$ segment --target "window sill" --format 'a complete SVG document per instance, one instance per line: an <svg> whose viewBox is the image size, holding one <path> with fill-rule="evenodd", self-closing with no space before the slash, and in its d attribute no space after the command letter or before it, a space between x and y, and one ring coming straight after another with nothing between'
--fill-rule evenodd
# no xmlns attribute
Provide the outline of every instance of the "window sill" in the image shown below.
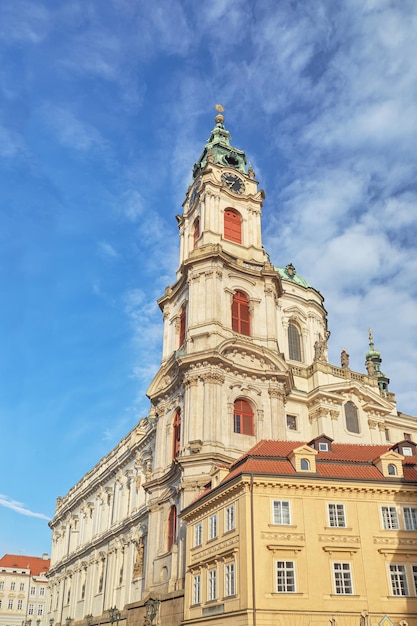
<svg viewBox="0 0 417 626"><path fill-rule="evenodd" d="M297 525L289 524L282 524L276 523L278 524L271 523L267 525L269 526L267 527L274 528L282 528L295 529L299 527Z"/></svg>

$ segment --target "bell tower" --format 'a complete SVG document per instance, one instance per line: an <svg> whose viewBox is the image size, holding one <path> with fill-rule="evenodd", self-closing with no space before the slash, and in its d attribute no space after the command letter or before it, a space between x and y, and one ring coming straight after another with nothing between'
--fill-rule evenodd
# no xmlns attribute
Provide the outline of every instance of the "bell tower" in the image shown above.
<svg viewBox="0 0 417 626"><path fill-rule="evenodd" d="M158 302L163 314L164 326L163 352L161 366L148 390L156 432L152 478L146 485L155 519L149 525L150 529L172 528L172 518L191 502L198 490L210 480L210 473L216 465L227 465L261 439L279 439L285 436L285 399L293 385L292 373L279 349L277 307L282 291L281 278L262 247L261 214L264 192L259 190L253 169L247 169L245 153L231 145L230 133L224 128L224 117L219 110L214 127L199 159L193 169L193 181L186 193L182 214L177 217L181 244L179 265L175 283L168 287ZM168 568L167 591L182 577L181 555L175 555L182 542L174 544L160 535L154 537L157 558L153 557L154 579L149 588L158 587L161 567Z"/></svg>

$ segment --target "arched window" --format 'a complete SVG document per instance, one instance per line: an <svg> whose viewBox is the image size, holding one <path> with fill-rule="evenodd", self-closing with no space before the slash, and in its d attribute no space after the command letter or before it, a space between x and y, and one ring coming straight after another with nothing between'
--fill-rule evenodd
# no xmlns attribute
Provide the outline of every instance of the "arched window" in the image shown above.
<svg viewBox="0 0 417 626"><path fill-rule="evenodd" d="M310 468L310 463L308 459L302 458L300 464L301 470L309 470Z"/></svg>
<svg viewBox="0 0 417 626"><path fill-rule="evenodd" d="M241 236L241 217L238 212L237 212L232 209L226 209L224 213L224 238L231 241L241 244L242 237Z"/></svg>
<svg viewBox="0 0 417 626"><path fill-rule="evenodd" d="M181 429L181 412L178 408L174 416L173 429L173 455L172 453L173 458L178 457L180 449Z"/></svg>
<svg viewBox="0 0 417 626"><path fill-rule="evenodd" d="M232 309L232 327L233 331L249 336L250 336L250 325L249 302L247 296L242 292L238 291L233 294Z"/></svg>
<svg viewBox="0 0 417 626"><path fill-rule="evenodd" d="M345 405L345 415L346 429L350 432L355 433L359 433L359 427L358 412L356 407L354 403L349 400Z"/></svg>
<svg viewBox="0 0 417 626"><path fill-rule="evenodd" d="M388 474L392 476L398 475L397 474L397 469L395 465L393 464L388 464Z"/></svg>
<svg viewBox="0 0 417 626"><path fill-rule="evenodd" d="M176 540L177 526L177 510L175 505L172 505L169 512L168 521L168 551L171 551L172 547Z"/></svg>
<svg viewBox="0 0 417 626"><path fill-rule="evenodd" d="M181 309L180 316L180 323L179 342L179 346L180 348L185 341L186 327L186 305L184 304Z"/></svg>
<svg viewBox="0 0 417 626"><path fill-rule="evenodd" d="M253 410L251 406L247 400L239 399L234 402L234 432L237 433L249 435L254 435L254 415Z"/></svg>
<svg viewBox="0 0 417 626"><path fill-rule="evenodd" d="M290 323L288 327L288 335L289 355L289 359L302 362L301 340L300 333L296 325Z"/></svg>
<svg viewBox="0 0 417 626"><path fill-rule="evenodd" d="M198 240L200 236L200 220L198 216L194 222L193 241L193 245L195 249L198 245Z"/></svg>

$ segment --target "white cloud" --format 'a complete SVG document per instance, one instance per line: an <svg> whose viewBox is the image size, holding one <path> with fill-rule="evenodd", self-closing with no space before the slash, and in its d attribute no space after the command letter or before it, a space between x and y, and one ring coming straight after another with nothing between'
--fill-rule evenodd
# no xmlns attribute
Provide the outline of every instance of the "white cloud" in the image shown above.
<svg viewBox="0 0 417 626"><path fill-rule="evenodd" d="M0 506L10 509L17 513L21 515L43 519L49 521L49 517L43 514L34 512L26 508L23 503L14 500L3 494L0 494Z"/></svg>
<svg viewBox="0 0 417 626"><path fill-rule="evenodd" d="M103 241L98 243L98 251L101 256L111 258L117 258L119 255L112 245L107 242Z"/></svg>
<svg viewBox="0 0 417 626"><path fill-rule="evenodd" d="M59 143L65 146L81 152L87 152L97 147L104 149L104 141L99 132L95 127L90 124L79 119L71 110L56 105L46 104L41 109L42 116L45 124L52 129Z"/></svg>

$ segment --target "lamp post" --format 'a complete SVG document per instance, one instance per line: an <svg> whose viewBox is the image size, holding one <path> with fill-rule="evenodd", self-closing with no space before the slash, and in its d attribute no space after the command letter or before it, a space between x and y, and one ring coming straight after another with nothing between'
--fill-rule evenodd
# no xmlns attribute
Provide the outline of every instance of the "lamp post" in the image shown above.
<svg viewBox="0 0 417 626"><path fill-rule="evenodd" d="M121 615L120 611L118 610L116 606L109 609L110 624L111 623L112 625L115 621L116 622L116 626L118 626Z"/></svg>
<svg viewBox="0 0 417 626"><path fill-rule="evenodd" d="M49 621L49 626L54 626L54 618L50 618Z"/></svg>
<svg viewBox="0 0 417 626"><path fill-rule="evenodd" d="M160 600L155 598L149 598L144 604L146 611L146 619L145 623L150 625L149 626L153 625L155 617L157 615L160 603Z"/></svg>
<svg viewBox="0 0 417 626"><path fill-rule="evenodd" d="M87 614L85 617L86 623L87 621L87 626L92 626L93 622L93 615L91 614Z"/></svg>
<svg viewBox="0 0 417 626"><path fill-rule="evenodd" d="M72 618L68 616L65 621L66 622L66 626L70 626L70 624L72 620Z"/></svg>

